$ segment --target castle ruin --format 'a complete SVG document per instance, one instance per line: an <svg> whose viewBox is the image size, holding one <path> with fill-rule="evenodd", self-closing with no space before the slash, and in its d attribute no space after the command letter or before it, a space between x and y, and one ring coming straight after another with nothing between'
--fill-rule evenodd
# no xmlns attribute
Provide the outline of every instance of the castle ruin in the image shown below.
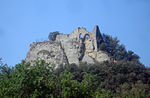
<svg viewBox="0 0 150 98"><path fill-rule="evenodd" d="M107 53L99 49L100 45L103 41L103 39L100 32L99 27L96 25L93 30L92 32L88 32L85 28L77 28L70 34L60 34L56 36L56 40L52 41L51 40L42 42L31 43L30 48L27 54L27 56L25 60L27 62L31 62L31 65L35 60L39 60L44 59L47 63L51 63L56 65L56 67L61 64L70 64L74 63L78 65L82 62L86 62L90 64L94 64L96 62L100 62L98 63L105 61L110 60L110 58Z"/></svg>

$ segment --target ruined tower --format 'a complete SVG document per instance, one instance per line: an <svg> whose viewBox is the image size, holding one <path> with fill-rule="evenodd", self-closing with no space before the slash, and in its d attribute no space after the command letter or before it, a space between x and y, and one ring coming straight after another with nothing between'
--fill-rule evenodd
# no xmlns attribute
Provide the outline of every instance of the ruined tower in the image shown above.
<svg viewBox="0 0 150 98"><path fill-rule="evenodd" d="M34 43L30 45L30 48L28 54L27 52L26 62L30 62L33 63L35 59L36 60L44 59L46 62L55 64L56 66L60 64L71 64L73 63L78 64L81 62L93 63L98 62L102 62L108 60L110 60L110 57L103 51L99 50L100 45L103 41L103 39L100 32L99 27L96 25L93 30L92 32L88 32L85 28L77 28L70 34L58 34L55 41L47 41Z"/></svg>

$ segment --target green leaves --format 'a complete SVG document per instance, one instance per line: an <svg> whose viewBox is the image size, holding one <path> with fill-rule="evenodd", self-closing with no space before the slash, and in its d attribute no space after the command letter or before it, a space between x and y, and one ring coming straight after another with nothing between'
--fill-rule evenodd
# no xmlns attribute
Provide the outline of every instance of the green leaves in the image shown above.
<svg viewBox="0 0 150 98"><path fill-rule="evenodd" d="M119 44L120 41L119 41L117 37L113 37L109 35L105 34L102 35L104 42L100 44L100 50L106 51L107 52L112 56L113 56L114 59L118 61L120 60L135 61L139 62L139 59L140 57L132 51L128 51L126 50L124 45L123 44Z"/></svg>
<svg viewBox="0 0 150 98"><path fill-rule="evenodd" d="M141 64L134 61L130 61L106 62L100 64L90 65L84 63L80 65L82 66L78 66L74 64L66 66L62 66L62 68L61 69L53 70L53 67L49 67L51 66L42 60L40 61L36 61L35 65L30 67L30 63L25 63L24 60L21 64L17 64L14 68L11 68L6 65L1 64L0 69L1 74L0 81L0 97L15 97L28 98L32 97L57 98L102 98L123 97L123 98L130 97L135 97L135 98L139 96L142 98L148 98L150 95L150 87L146 84L144 83L148 83L149 79L149 75L147 70Z"/></svg>
<svg viewBox="0 0 150 98"><path fill-rule="evenodd" d="M54 31L56 32L50 32L48 38L48 39L53 41L56 40L56 36L60 34L58 31Z"/></svg>

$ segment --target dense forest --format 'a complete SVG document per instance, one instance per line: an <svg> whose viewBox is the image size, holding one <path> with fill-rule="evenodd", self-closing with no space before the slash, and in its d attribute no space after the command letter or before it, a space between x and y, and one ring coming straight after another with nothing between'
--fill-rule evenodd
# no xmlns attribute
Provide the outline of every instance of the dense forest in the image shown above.
<svg viewBox="0 0 150 98"><path fill-rule="evenodd" d="M55 65L46 63L44 60L36 61L34 67L24 61L18 64L13 67L9 67L7 64L3 64L2 59L0 59L0 98L6 97L7 98L45 98L150 98L150 68L146 68L145 66L141 64L139 60L139 56L132 51L127 51L124 45L120 44L118 39L113 37L109 35L103 34L103 40L101 44L99 49L108 53L115 61L106 61L102 63L89 64L85 63L80 63L80 65L73 64L69 65L61 65L55 70ZM55 40L55 38L52 39Z"/></svg>

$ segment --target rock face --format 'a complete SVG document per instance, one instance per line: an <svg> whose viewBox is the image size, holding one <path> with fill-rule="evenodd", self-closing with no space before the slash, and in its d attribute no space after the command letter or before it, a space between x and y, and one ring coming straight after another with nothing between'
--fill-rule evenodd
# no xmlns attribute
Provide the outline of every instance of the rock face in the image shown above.
<svg viewBox="0 0 150 98"><path fill-rule="evenodd" d="M106 52L99 50L100 45L103 41L100 31L98 26L95 26L94 30L92 32L88 32L85 28L77 28L70 34L58 34L55 41L47 41L34 43L30 45L30 47L29 51L25 60L27 62L31 62L32 65L35 60L37 60L44 59L47 63L51 63L56 65L56 67L60 64L70 64L74 63L78 65L81 62L85 62L93 64L93 63L97 62L101 62L105 61L110 60L110 58Z"/></svg>

